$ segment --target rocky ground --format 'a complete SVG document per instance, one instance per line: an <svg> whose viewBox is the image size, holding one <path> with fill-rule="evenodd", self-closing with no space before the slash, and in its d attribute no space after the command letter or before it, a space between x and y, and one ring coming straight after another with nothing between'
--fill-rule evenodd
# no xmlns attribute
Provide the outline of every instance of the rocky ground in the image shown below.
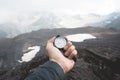
<svg viewBox="0 0 120 80"><path fill-rule="evenodd" d="M66 36L65 35L80 33L89 33L97 37L97 39L87 40L81 43L73 43L76 47L78 51L77 61L75 66L66 76L66 80L120 80L120 69L119 71L120 63L120 35L119 30L112 29L108 29L98 28L87 27L87 28L66 29L52 29L35 31L33 32L20 35L12 39L1 39L0 42L0 80L24 80L25 77L29 74L33 72L37 67L42 65L42 64L48 60L48 58L46 54L45 47L46 42L49 38L58 34ZM24 52L25 51L26 51L28 47L33 46L37 46L41 46L41 50L37 53L35 58L28 62L19 63L18 60L20 60Z"/></svg>

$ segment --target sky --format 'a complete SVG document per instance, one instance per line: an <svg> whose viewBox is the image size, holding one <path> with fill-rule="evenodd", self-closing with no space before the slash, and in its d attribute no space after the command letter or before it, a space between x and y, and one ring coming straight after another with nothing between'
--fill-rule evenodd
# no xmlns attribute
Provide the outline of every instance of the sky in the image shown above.
<svg viewBox="0 0 120 80"><path fill-rule="evenodd" d="M72 15L79 14L84 15L92 13L100 15L106 15L112 13L112 12L120 10L120 0L0 0L0 20L4 19L12 15L22 14L24 13L29 14L34 12L38 12L45 11L52 12L56 14L67 14Z"/></svg>
<svg viewBox="0 0 120 80"><path fill-rule="evenodd" d="M120 4L119 6L120 0L0 0L0 12L4 11L8 12L11 11L11 13L14 12L24 12L39 11L52 11L58 13L64 13L79 14L97 13L98 14L107 14L112 12L118 9L120 9Z"/></svg>

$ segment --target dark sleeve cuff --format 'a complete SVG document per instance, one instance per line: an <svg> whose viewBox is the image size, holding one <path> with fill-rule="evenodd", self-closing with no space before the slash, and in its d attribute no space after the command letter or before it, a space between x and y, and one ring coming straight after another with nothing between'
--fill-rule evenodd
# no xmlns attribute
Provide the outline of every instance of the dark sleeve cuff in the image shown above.
<svg viewBox="0 0 120 80"><path fill-rule="evenodd" d="M54 70L60 79L60 80L64 80L65 76L65 74L63 70L60 65L55 62L51 61L46 62L43 66L41 66L42 69L42 67L51 69Z"/></svg>

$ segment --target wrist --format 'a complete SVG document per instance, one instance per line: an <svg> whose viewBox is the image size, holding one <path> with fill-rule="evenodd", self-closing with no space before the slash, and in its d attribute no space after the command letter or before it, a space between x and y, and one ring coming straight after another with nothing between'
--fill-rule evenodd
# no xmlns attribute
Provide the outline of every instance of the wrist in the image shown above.
<svg viewBox="0 0 120 80"><path fill-rule="evenodd" d="M66 73L66 67L63 65L64 64L60 62L60 61L52 59L49 60L55 62L63 69L64 73Z"/></svg>
<svg viewBox="0 0 120 80"><path fill-rule="evenodd" d="M64 73L66 73L70 71L73 67L74 63L75 62L71 60L69 61L66 59L61 59L63 60L59 59L61 60L50 59L50 61L57 62L55 63L59 64L62 69L63 69Z"/></svg>

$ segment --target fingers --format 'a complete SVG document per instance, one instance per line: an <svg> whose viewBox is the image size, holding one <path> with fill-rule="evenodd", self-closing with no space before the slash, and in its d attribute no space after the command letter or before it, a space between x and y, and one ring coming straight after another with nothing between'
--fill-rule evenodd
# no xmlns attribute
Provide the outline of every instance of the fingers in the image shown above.
<svg viewBox="0 0 120 80"><path fill-rule="evenodd" d="M70 48L69 46L65 53L65 56L69 56L71 54L69 53L73 53L71 52L75 50L75 46L71 45Z"/></svg>
<svg viewBox="0 0 120 80"><path fill-rule="evenodd" d="M69 59L73 59L77 54L77 51L75 50L73 51L72 52L68 57Z"/></svg>
<svg viewBox="0 0 120 80"><path fill-rule="evenodd" d="M72 44L69 40L68 42L64 48L64 50L66 50L73 45Z"/></svg>
<svg viewBox="0 0 120 80"><path fill-rule="evenodd" d="M66 50L65 55L66 56L70 59L71 59L77 55L77 50L76 50L74 45L71 45L73 44L69 41L65 47L64 49Z"/></svg>

